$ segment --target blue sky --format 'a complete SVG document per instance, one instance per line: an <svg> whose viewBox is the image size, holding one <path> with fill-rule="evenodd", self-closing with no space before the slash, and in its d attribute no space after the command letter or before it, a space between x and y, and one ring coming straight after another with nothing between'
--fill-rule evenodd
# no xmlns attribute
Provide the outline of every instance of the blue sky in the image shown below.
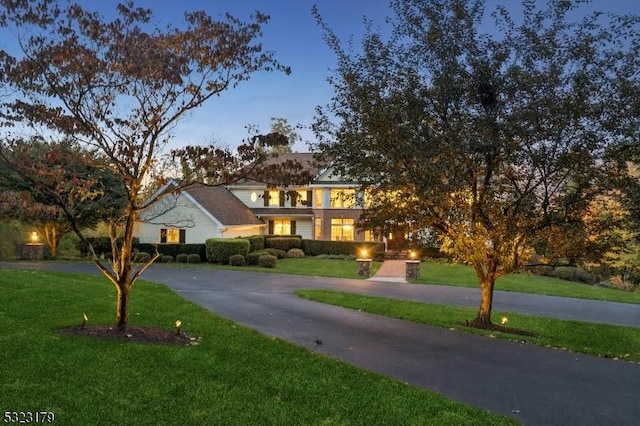
<svg viewBox="0 0 640 426"><path fill-rule="evenodd" d="M204 10L214 18L222 19L226 11L246 21L252 13L258 10L271 16L271 21L263 29L262 43L265 49L275 51L277 60L293 69L289 77L281 73L270 73L254 74L252 78L235 89L230 90L211 100L199 109L183 119L174 131L174 145L207 144L214 142L219 145L233 147L238 145L247 136L246 125L257 125L263 133L269 130L272 117L286 118L290 124L311 124L316 105L327 105L332 95L332 88L326 80L335 64L335 56L322 39L322 32L311 14L311 5L316 4L325 21L343 41L351 35L357 40L362 31L362 20L365 15L377 25L384 26L384 18L390 14L388 0L236 0L232 1L210 0L137 0L134 4L152 9L156 20L161 24L182 25L184 11ZM589 7L620 13L632 12L640 15L640 0L597 0ZM90 9L98 8L108 16L115 10L116 0L81 0L82 4ZM487 10L493 10L497 2L520 10L520 0L487 0ZM313 134L309 131L299 131L305 140L313 140ZM297 151L309 151L303 142L293 147Z"/></svg>

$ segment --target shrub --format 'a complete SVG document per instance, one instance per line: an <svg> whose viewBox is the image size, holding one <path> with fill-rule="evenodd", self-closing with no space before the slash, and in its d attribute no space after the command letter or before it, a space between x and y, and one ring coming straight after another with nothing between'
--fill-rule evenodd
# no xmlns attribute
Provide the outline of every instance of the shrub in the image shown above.
<svg viewBox="0 0 640 426"><path fill-rule="evenodd" d="M138 252L134 254L133 261L136 263L144 263L148 262L151 258L150 254L146 252Z"/></svg>
<svg viewBox="0 0 640 426"><path fill-rule="evenodd" d="M245 256L245 261L247 265L258 265L259 259L259 257L269 253L264 250L258 250L260 251L255 251L250 253Z"/></svg>
<svg viewBox="0 0 640 426"><path fill-rule="evenodd" d="M306 255L315 256L323 254L336 255L357 255L362 248L366 248L369 253L384 252L384 244L380 242L367 242L345 241L313 240L304 239L303 240L300 248L304 251Z"/></svg>
<svg viewBox="0 0 640 426"><path fill-rule="evenodd" d="M250 245L249 252L252 252L262 250L265 248L265 237L261 235L256 235L258 236L253 236L245 238L249 241Z"/></svg>
<svg viewBox="0 0 640 426"><path fill-rule="evenodd" d="M305 254L303 250L297 248L293 248L287 251L287 257L290 258L301 258L305 256Z"/></svg>
<svg viewBox="0 0 640 426"><path fill-rule="evenodd" d="M260 256L258 262L259 266L266 268L275 268L277 264L278 259L274 256L267 254L263 254L265 255Z"/></svg>
<svg viewBox="0 0 640 426"><path fill-rule="evenodd" d="M277 258L278 259L283 259L287 257L286 251L280 249L272 248L268 248L263 251Z"/></svg>
<svg viewBox="0 0 640 426"><path fill-rule="evenodd" d="M195 253L191 253L193 254L189 254L187 258L187 263L193 264L202 262L201 261L201 258L199 254Z"/></svg>
<svg viewBox="0 0 640 426"><path fill-rule="evenodd" d="M244 256L248 254L250 245L249 241L246 239L224 239L213 238L205 240L207 259L210 262L215 262L223 264L227 264L230 257L236 254L240 254Z"/></svg>
<svg viewBox="0 0 640 426"><path fill-rule="evenodd" d="M570 281L574 280L575 276L576 269L577 268L573 267L561 266L563 267L557 267L555 270L555 274L557 278Z"/></svg>
<svg viewBox="0 0 640 426"><path fill-rule="evenodd" d="M159 258L161 263L169 263L174 261L174 260L173 256L169 255L161 255Z"/></svg>
<svg viewBox="0 0 640 426"><path fill-rule="evenodd" d="M205 244L200 243L198 244L175 244L171 243L161 244L140 243L133 246L136 250L153 253L157 250L161 255L170 255L177 259L178 254L182 253L187 254L198 253L202 258L206 258L206 253Z"/></svg>
<svg viewBox="0 0 640 426"><path fill-rule="evenodd" d="M301 248L301 241L302 241L300 237L290 237L278 236L276 237L265 237L265 248L269 249L270 248L282 250L286 252L292 248Z"/></svg>
<svg viewBox="0 0 640 426"><path fill-rule="evenodd" d="M89 242L93 248L95 252L99 257L101 253L107 257L111 258L111 241L109 237L90 237L85 239ZM77 244L77 248L81 255L82 256L86 256L90 253L88 248L86 244L82 241L78 239ZM155 249L147 250L143 250L138 247L139 243L138 242L139 240L136 236L133 240L133 245L134 249L138 249L142 252L155 252ZM116 246L121 247L123 240L121 237L116 240Z"/></svg>
<svg viewBox="0 0 640 426"><path fill-rule="evenodd" d="M181 253L176 255L176 261L182 263L187 263L189 254L185 253Z"/></svg>
<svg viewBox="0 0 640 426"><path fill-rule="evenodd" d="M229 257L229 264L232 266L244 266L245 264L245 257L240 254L236 254Z"/></svg>

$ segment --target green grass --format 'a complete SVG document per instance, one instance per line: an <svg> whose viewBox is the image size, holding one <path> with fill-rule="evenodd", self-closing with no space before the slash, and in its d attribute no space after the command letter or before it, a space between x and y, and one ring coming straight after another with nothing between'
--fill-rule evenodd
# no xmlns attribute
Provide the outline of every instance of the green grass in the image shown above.
<svg viewBox="0 0 640 426"><path fill-rule="evenodd" d="M343 259L320 259L312 257L306 257L304 258L290 258L278 260L276 268L265 268L257 266L240 266L221 265L209 263L189 264L172 263L164 264L173 267L204 268L208 268L267 273L275 273L343 278L358 279L364 279L365 277L358 275L358 268L355 260ZM372 276L380 267L382 262L372 262L371 269Z"/></svg>
<svg viewBox="0 0 640 426"><path fill-rule="evenodd" d="M465 406L443 397L308 351L235 324L182 299L164 286L141 281L133 290L130 308L130 324L171 328L177 319L183 321L183 331L201 339L198 346L169 346L119 342L55 333L56 328L80 324L83 311L89 317L89 324L112 324L114 320L115 290L104 279L89 275L2 269L0 273L0 410L5 411L53 411L58 423L67 425L112 424L126 425L157 424L173 425L228 424L250 425L319 424L452 424L514 424L510 419Z"/></svg>
<svg viewBox="0 0 640 426"><path fill-rule="evenodd" d="M519 273L503 276L496 281L495 290L509 291L557 296L640 304L640 291L629 292L573 282L526 273ZM437 284L477 288L478 280L472 267L463 265L423 262L421 266L420 278L411 282L423 284Z"/></svg>
<svg viewBox="0 0 640 426"><path fill-rule="evenodd" d="M507 326L533 333L536 337L525 336L473 328L464 326L466 320L472 320L475 316L477 309L423 303L354 294L335 291L310 289L295 291L296 295L312 300L367 312L445 328L460 330L471 333L486 335L544 346L566 349L575 352L620 359L629 361L640 362L640 328L560 320L505 312L493 312L493 319L509 318Z"/></svg>

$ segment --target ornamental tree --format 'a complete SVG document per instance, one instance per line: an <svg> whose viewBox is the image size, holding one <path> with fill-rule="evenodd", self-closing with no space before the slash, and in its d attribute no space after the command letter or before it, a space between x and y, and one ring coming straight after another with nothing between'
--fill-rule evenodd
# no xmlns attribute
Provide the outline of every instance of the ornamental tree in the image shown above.
<svg viewBox="0 0 640 426"><path fill-rule="evenodd" d="M143 195L144 187L172 135L172 130L185 115L226 91L234 88L258 72L290 72L289 68L277 62L272 52L264 51L259 41L262 27L270 18L258 11L247 23L228 14L219 22L200 11L185 14L181 27L155 25L151 10L137 7L131 2L117 4L116 18L109 20L77 4L67 2L0 0L0 24L10 28L4 35L15 34L18 48L15 52L8 49L0 51L1 82L5 92L0 112L5 127L0 150L12 150L6 141L27 144L31 135L40 134L45 138L69 138L95 151L99 166L114 174L125 189L125 203L121 211L112 218L112 262L106 266L93 254L95 266L113 283L117 292L117 327L123 328L127 325L129 292L149 263L142 266L134 266L132 256L134 228L139 213L163 195L147 200ZM212 184L221 184L255 168L262 157L250 155L255 146L248 142L237 152L200 147L199 155L216 161L207 165L206 175L215 177ZM80 239L86 241L74 216L66 215Z"/></svg>
<svg viewBox="0 0 640 426"><path fill-rule="evenodd" d="M67 233L72 232L74 224L80 230L93 227L101 221L108 220L119 215L126 202L126 191L121 182L106 167L101 167L99 159L76 143L69 140L45 142L38 137L27 141L10 139L5 141L0 150L0 162L3 172L0 176L0 214L34 226L49 248L52 256L56 258L59 241Z"/></svg>
<svg viewBox="0 0 640 426"><path fill-rule="evenodd" d="M315 145L340 173L360 182L371 204L363 219L394 218L437 233L442 250L474 267L481 291L480 307L473 325L490 327L494 285L498 278L521 267L533 253L532 248L552 227L559 235L580 227L591 200L607 188L608 166L606 155L610 147L639 140L637 106L639 101L640 29L638 16L615 16L595 13L579 19L572 18L581 5L572 1L548 1L542 6L536 1L523 1L516 18L502 5L488 16L483 1L453 0L393 0L389 31L385 35L368 23L360 47L340 42L316 8L314 12L328 44L337 56L337 67L329 79L336 92L328 105L318 108L314 129L319 142ZM492 27L492 33L480 32L482 23Z"/></svg>

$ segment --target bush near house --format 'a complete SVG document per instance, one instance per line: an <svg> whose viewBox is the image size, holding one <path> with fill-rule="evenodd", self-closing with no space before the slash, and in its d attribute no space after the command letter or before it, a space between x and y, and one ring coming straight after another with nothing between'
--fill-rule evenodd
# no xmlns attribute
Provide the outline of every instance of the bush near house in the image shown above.
<svg viewBox="0 0 640 426"><path fill-rule="evenodd" d="M245 261L245 257L240 254L236 254L229 257L229 265L234 266L244 266L246 262Z"/></svg>
<svg viewBox="0 0 640 426"><path fill-rule="evenodd" d="M187 263L188 261L188 257L189 255L185 253L181 253L177 255L176 256L176 262L183 263Z"/></svg>
<svg viewBox="0 0 640 426"><path fill-rule="evenodd" d="M286 252L293 248L300 248L301 246L302 238L299 236L266 236L265 239L265 248L270 248L282 250Z"/></svg>
<svg viewBox="0 0 640 426"><path fill-rule="evenodd" d="M278 259L283 259L287 257L287 252L283 250L274 248L268 248L264 250L266 253L271 255L277 258Z"/></svg>
<svg viewBox="0 0 640 426"><path fill-rule="evenodd" d="M278 259L274 256L267 254L263 254L265 255L260 256L258 262L259 266L266 268L275 268L277 264Z"/></svg>
<svg viewBox="0 0 640 426"><path fill-rule="evenodd" d="M315 256L324 254L333 255L352 255L359 256L359 252L365 247L372 257L377 252L384 252L384 244L381 242L366 242L344 241L314 240L305 239L301 239L301 248L307 256Z"/></svg>
<svg viewBox="0 0 640 426"><path fill-rule="evenodd" d="M304 251L300 249L296 248L293 248L287 251L287 257L290 258L303 258L305 255Z"/></svg>
<svg viewBox="0 0 640 426"><path fill-rule="evenodd" d="M249 253L250 244L247 239L229 239L211 238L206 240L205 244L206 246L206 257L209 262L216 263L225 264L229 263L229 258L234 255L239 254L245 256Z"/></svg>
<svg viewBox="0 0 640 426"><path fill-rule="evenodd" d="M254 236L246 237L250 244L250 247L249 252L252 252L262 250L265 248L265 236L261 235L256 235Z"/></svg>
<svg viewBox="0 0 640 426"><path fill-rule="evenodd" d="M133 261L136 263L144 263L148 262L151 258L150 254L146 252L136 252L134 255Z"/></svg>
<svg viewBox="0 0 640 426"><path fill-rule="evenodd" d="M138 243L134 245L134 250L143 251L149 253L156 253L156 248L161 255L169 255L176 259L179 254L198 254L202 258L206 258L206 249L205 244L169 244L171 243L161 244Z"/></svg>
<svg viewBox="0 0 640 426"><path fill-rule="evenodd" d="M191 254L189 254L187 258L187 263L192 264L199 263L201 262L201 258L199 254L195 253Z"/></svg>
<svg viewBox="0 0 640 426"><path fill-rule="evenodd" d="M247 265L249 265L253 266L258 265L258 262L261 255L270 254L264 250L259 250L252 252L248 253L245 257L245 261Z"/></svg>
<svg viewBox="0 0 640 426"><path fill-rule="evenodd" d="M111 257L111 241L109 237L89 237L85 239L92 246L96 254L99 256L103 254L107 257ZM87 244L80 240L77 240L77 248L81 256L85 257L90 255L90 253ZM143 251L149 253L155 253L155 249L143 248L145 249L139 249L139 251ZM136 236L134 239L134 248L141 245L138 242L139 240ZM120 246L122 241L121 238L116 241L116 245ZM152 247L154 245L148 245Z"/></svg>

